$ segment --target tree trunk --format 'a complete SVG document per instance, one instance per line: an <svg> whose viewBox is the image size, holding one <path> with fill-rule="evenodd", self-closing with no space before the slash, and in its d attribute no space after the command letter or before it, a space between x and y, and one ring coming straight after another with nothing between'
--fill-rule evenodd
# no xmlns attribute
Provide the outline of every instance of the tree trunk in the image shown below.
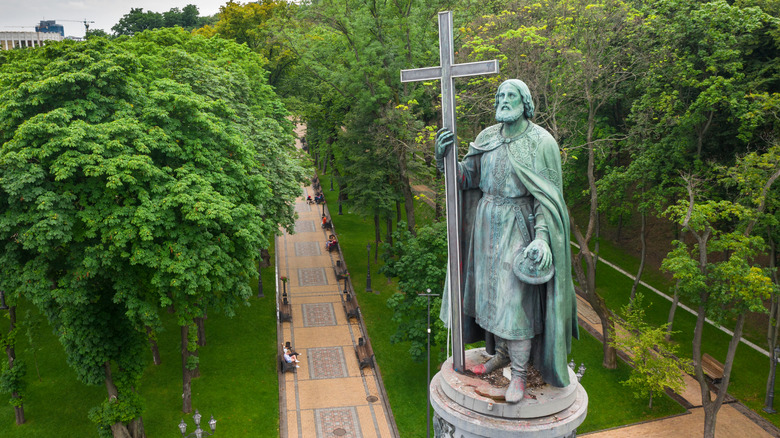
<svg viewBox="0 0 780 438"><path fill-rule="evenodd" d="M191 381L192 377L190 371L187 367L187 361L190 355L188 350L189 334L189 324L181 325L181 347L182 365L183 387L182 395L183 399L183 407L182 409L183 413L192 413L191 392Z"/></svg>
<svg viewBox="0 0 780 438"><path fill-rule="evenodd" d="M271 266L271 265L270 258L271 260L270 254L267 248L265 248L260 250L260 267L262 268Z"/></svg>
<svg viewBox="0 0 780 438"><path fill-rule="evenodd" d="M118 399L118 391L114 383L112 378L110 362L106 361L104 364L105 382L108 395L109 401ZM111 430L114 438L133 438L130 434L126 426L122 422L118 422L111 425Z"/></svg>
<svg viewBox="0 0 780 438"><path fill-rule="evenodd" d="M640 263L635 279L633 283L630 295L630 301L633 302L635 298L637 288L642 276L643 271L646 258L646 213L642 212L641 215L641 221L640 240L641 244Z"/></svg>
<svg viewBox="0 0 780 438"><path fill-rule="evenodd" d="M139 416L131 421L128 426L128 430L132 438L146 438L142 417Z"/></svg>
<svg viewBox="0 0 780 438"><path fill-rule="evenodd" d="M392 229L393 225L392 218L389 214L386 219L386 224L387 232L386 241L391 247L393 244L393 234Z"/></svg>
<svg viewBox="0 0 780 438"><path fill-rule="evenodd" d="M778 336L780 333L780 295L773 292L771 299L771 304L769 314L769 320L767 324L767 344L770 355L770 370L767 379L765 402L765 406L769 406L770 398L774 393L773 379L776 369L776 362L774 356L774 349L777 344ZM771 231L767 240L769 244L770 251L769 256L769 266L773 281L777 285L779 284L776 269L776 258L777 254L775 241L771 237ZM775 321L774 326L771 321Z"/></svg>
<svg viewBox="0 0 780 438"><path fill-rule="evenodd" d="M396 201L396 222L398 223L402 221L401 205L400 201Z"/></svg>
<svg viewBox="0 0 780 438"><path fill-rule="evenodd" d="M653 406L653 394L652 392L650 393L648 409L652 410Z"/></svg>
<svg viewBox="0 0 780 438"><path fill-rule="evenodd" d="M148 326L146 326L146 330L148 339L153 357L154 365L161 365L161 360L160 355L157 343L153 330Z"/></svg>
<svg viewBox="0 0 780 438"><path fill-rule="evenodd" d="M12 369L16 360L15 354L14 341L7 343L6 350L9 367L9 369ZM15 418L16 424L20 425L25 423L24 406L20 401L19 406L14 406ZM15 330L16 326L16 305L9 306L9 334ZM20 394L15 391L11 394L13 399L20 399Z"/></svg>

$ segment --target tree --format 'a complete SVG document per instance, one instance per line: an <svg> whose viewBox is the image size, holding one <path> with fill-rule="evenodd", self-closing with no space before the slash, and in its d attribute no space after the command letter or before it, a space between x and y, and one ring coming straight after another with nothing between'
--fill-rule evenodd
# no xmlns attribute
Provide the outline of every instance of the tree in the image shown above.
<svg viewBox="0 0 780 438"><path fill-rule="evenodd" d="M229 315L250 297L249 279L257 277L256 254L281 227L291 228L294 220L293 202L303 176L284 109L266 83L261 59L244 47L221 39L196 38L181 30L168 29L114 41L97 39L77 44L68 42L11 55L0 71L0 182L0 239L4 246L0 259L9 274L0 279L0 288L15 290L39 307L54 328L79 379L89 384L105 383L109 398L89 415L105 435L141 437L143 433L140 397L135 391L142 376L147 326L159 326L159 310L173 304L183 328L208 309Z"/></svg>
<svg viewBox="0 0 780 438"><path fill-rule="evenodd" d="M697 307L697 316L692 345L695 376L700 385L705 416L704 427L704 438L714 438L717 414L727 393L734 357L741 337L747 311L761 312L765 310L762 302L772 294L774 286L766 272L750 263L763 248L763 238L749 235L753 225L749 224L743 231L728 228L734 222L755 220L755 212L728 201L716 201L696 202L696 180L688 176L686 180L689 197L670 207L666 213L694 238L692 245L681 241L672 242L676 246L663 261L662 268L672 273L678 284L680 293L694 302ZM723 378L714 400L702 369L702 335L706 317L718 323L724 322L727 316L735 317L735 324L724 364Z"/></svg>
<svg viewBox="0 0 780 438"><path fill-rule="evenodd" d="M26 383L24 379L26 372L26 367L24 362L17 358L15 353L16 341L19 331L17 324L16 311L16 297L10 297L11 304L5 314L9 321L9 330L6 334L0 333L0 346L4 346L7 356L7 362L3 361L0 370L0 393L6 393L10 395L9 403L14 407L16 425L25 424L24 406Z"/></svg>
<svg viewBox="0 0 780 438"><path fill-rule="evenodd" d="M439 334L446 334L446 330L438 316L441 305L441 298L432 299L431 315L427 314L428 298L416 295L429 290L433 293L442 293L446 272L447 256L446 223L439 222L432 225L419 228L416 236L411 234L402 223L394 233L394 246L382 245L384 263L379 272L390 278L398 278L399 291L387 300L388 307L393 310L393 321L398 323L398 327L390 342L410 342L409 353L414 361L419 362L425 360L427 343L427 327L428 317L433 322L432 333L437 342L441 341Z"/></svg>
<svg viewBox="0 0 780 438"><path fill-rule="evenodd" d="M633 368L628 380L620 382L633 390L636 398L649 398L648 408L652 409L653 396L662 396L667 388L679 393L685 387L684 374L692 372L692 367L686 360L682 360L676 357L678 346L669 343L665 339L667 326L655 327L644 321L643 295L639 293L628 305L624 306L622 312L626 319L622 324L622 330L612 335L614 347L627 353L630 358Z"/></svg>

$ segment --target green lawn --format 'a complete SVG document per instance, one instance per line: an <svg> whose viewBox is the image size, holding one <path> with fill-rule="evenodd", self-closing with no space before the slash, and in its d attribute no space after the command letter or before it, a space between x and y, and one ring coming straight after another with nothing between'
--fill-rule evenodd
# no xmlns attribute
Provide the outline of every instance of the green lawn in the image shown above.
<svg viewBox="0 0 780 438"><path fill-rule="evenodd" d="M278 385L276 369L276 331L274 293L274 271L272 267L263 270L265 299L251 298L251 306L239 308L234 319L211 314L206 322L207 345L200 350L201 377L194 380L192 389L193 405L208 420L212 413L217 420L217 436L236 437L278 436ZM32 357L24 351L27 345L25 336L20 337L17 356L27 361L29 389L25 409L27 424L15 426L12 407L4 402L0 414L0 438L77 437L98 437L97 429L87 418L88 411L107 397L104 386L89 387L78 382L75 373L67 366L62 348L45 324L38 335L42 350L38 353L42 382L37 381ZM146 432L151 437L169 437L180 436L177 426L183 417L189 423L189 433L195 429L190 416L181 414L181 380L180 333L171 314L164 313L166 330L158 336L163 365L154 366L149 353L148 364L139 389L146 402L143 418ZM19 315L23 315L29 305L22 303ZM255 280L253 290L258 290Z"/></svg>

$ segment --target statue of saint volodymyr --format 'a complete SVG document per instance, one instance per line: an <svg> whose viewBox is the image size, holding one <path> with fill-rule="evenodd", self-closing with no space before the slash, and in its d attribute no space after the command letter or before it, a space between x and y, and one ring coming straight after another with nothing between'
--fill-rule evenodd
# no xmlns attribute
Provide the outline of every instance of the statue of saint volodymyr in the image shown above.
<svg viewBox="0 0 780 438"><path fill-rule="evenodd" d="M482 131L470 146L467 155L457 165L457 180L461 194L464 295L464 343L476 342L483 331L495 335L495 354L488 362L470 369L477 374L484 374L511 363L511 381L506 393L507 402L514 403L523 399L527 366L532 363L548 384L561 387L569 384L567 360L572 338L578 336L576 301L571 275L570 224L562 193L561 160L557 143L546 130L530 121L534 114L534 105L527 85L519 80L508 80L501 84L495 97L496 119L499 123ZM441 130L436 141L436 158L441 170L444 156L453 143L451 131ZM449 319L448 300L446 293L440 316L446 323Z"/></svg>

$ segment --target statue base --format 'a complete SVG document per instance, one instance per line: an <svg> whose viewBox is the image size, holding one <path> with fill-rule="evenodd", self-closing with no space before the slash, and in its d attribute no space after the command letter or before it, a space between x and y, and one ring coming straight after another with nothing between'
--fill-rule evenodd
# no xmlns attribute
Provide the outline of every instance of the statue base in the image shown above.
<svg viewBox="0 0 780 438"><path fill-rule="evenodd" d="M457 373L453 370L451 358L443 364L440 372L435 375L430 384L430 399L435 412L434 424L435 438L493 438L510 437L533 438L570 438L576 436L576 429L584 420L587 414L588 397L573 371L569 369L570 383L567 387L559 388L545 384L540 387L528 389L523 400L512 405L503 401L504 388L497 388L477 377ZM485 362L489 356L480 348L466 351L466 369Z"/></svg>

